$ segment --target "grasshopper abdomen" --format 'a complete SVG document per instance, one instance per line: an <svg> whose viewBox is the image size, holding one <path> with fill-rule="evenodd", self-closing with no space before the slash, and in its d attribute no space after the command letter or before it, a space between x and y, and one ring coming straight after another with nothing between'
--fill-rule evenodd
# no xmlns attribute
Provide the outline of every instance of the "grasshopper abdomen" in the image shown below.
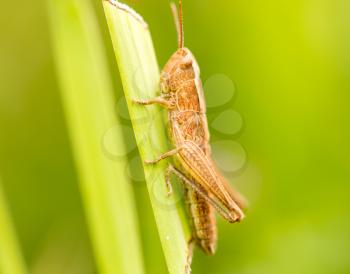
<svg viewBox="0 0 350 274"><path fill-rule="evenodd" d="M199 247L208 255L214 254L216 250L217 234L215 215L214 211L212 207L204 198L191 188L186 188L186 200L190 216L191 216L191 222L193 227L194 239Z"/></svg>

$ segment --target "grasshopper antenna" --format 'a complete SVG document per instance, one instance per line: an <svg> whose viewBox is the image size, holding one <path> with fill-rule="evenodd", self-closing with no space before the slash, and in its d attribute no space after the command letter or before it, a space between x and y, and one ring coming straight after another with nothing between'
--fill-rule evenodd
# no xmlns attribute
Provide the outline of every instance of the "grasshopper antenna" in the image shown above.
<svg viewBox="0 0 350 274"><path fill-rule="evenodd" d="M183 15L182 0L179 0L179 14L175 3L173 2L171 3L171 7L175 24L178 36L178 47L179 49L184 47L184 40L183 21Z"/></svg>

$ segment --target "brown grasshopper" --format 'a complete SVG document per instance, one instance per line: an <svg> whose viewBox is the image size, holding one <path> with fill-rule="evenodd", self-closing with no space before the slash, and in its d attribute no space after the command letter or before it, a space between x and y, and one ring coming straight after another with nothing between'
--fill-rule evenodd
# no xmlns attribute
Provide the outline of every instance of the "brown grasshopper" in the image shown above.
<svg viewBox="0 0 350 274"><path fill-rule="evenodd" d="M180 13L178 17L176 5L172 4L172 8L178 35L178 49L171 57L161 72L160 81L161 93L159 97L147 100L135 100L134 102L142 105L159 104L168 109L169 135L175 148L161 155L158 159L146 162L150 164L154 164L170 156L174 156L174 165L169 165L166 174L166 181L169 193L171 193L171 186L170 177L172 173L178 176L184 184L187 201L193 225L193 237L196 242L206 254L215 254L217 237L214 208L227 220L232 223L241 220L244 216L242 209L244 205L244 198L229 185L216 166L210 155L209 134L206 116L206 108L202 84L200 78L200 69L191 51L184 47L182 0L179 0Z"/></svg>

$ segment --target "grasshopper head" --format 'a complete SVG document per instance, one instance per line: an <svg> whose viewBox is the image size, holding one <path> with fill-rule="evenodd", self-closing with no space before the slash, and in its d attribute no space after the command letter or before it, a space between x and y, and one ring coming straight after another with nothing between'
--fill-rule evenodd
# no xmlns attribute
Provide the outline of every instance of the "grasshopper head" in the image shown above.
<svg viewBox="0 0 350 274"><path fill-rule="evenodd" d="M164 68L161 73L160 82L161 89L162 93L169 93L178 91L182 84L188 80L192 80L199 76L200 72L199 67L191 51L187 48L180 48L174 53L166 64Z"/></svg>

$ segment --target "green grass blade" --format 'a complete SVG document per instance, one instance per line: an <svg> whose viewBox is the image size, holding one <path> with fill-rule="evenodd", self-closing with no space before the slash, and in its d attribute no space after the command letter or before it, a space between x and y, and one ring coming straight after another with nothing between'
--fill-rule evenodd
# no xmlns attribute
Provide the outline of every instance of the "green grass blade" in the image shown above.
<svg viewBox="0 0 350 274"><path fill-rule="evenodd" d="M0 180L0 274L25 274L27 273L20 249L17 242L15 231L11 222L5 199Z"/></svg>
<svg viewBox="0 0 350 274"><path fill-rule="evenodd" d="M141 99L156 97L159 89L159 71L149 31L145 22L134 11L128 10L128 7L117 2L103 1L104 8L119 68L130 115L134 129L136 139L142 160L153 159L169 149L166 145L165 126L162 120L162 111L156 106L142 107L132 103L132 99ZM174 195L166 198L166 190L164 178L165 163L160 163L154 166L144 165L144 171L152 205L167 265L170 273L175 274L186 273L188 265L188 249L189 231L183 208L178 201L179 195Z"/></svg>
<svg viewBox="0 0 350 274"><path fill-rule="evenodd" d="M49 5L54 51L61 88L63 101L77 165L79 172L81 190L96 259L100 274L140 274L144 272L138 233L138 223L135 215L134 200L132 193L132 187L125 174L126 159L114 160L107 156L101 145L106 132L118 124L114 110L114 100L110 78L103 46L94 15L88 1L76 0L49 0ZM118 153L126 155L121 132L115 131L112 140L114 148L118 149Z"/></svg>

